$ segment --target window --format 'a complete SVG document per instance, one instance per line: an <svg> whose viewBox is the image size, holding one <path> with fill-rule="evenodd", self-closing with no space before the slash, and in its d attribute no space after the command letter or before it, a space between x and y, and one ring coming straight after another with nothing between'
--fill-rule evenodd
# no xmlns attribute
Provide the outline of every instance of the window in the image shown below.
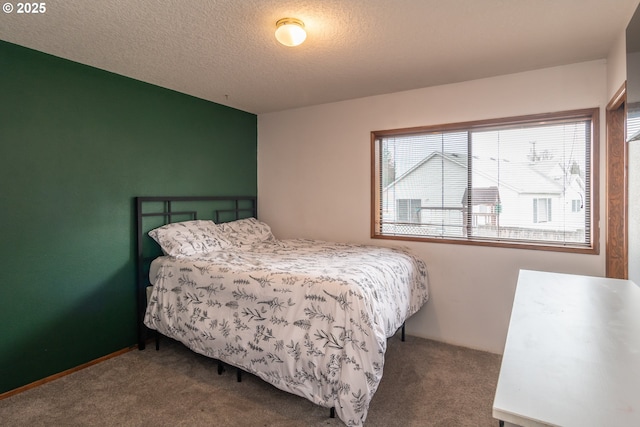
<svg viewBox="0 0 640 427"><path fill-rule="evenodd" d="M551 207L552 205L552 198L538 198L533 200L533 223L540 223L551 222L552 218L552 211Z"/></svg>
<svg viewBox="0 0 640 427"><path fill-rule="evenodd" d="M599 109L592 109L465 123L372 132L372 237L379 238L429 241L598 253L594 214L597 210L597 185L593 185L597 176L598 132Z"/></svg>
<svg viewBox="0 0 640 427"><path fill-rule="evenodd" d="M405 222L410 223L419 223L421 199L397 199L397 208L396 212L397 216L396 221L399 223Z"/></svg>
<svg viewBox="0 0 640 427"><path fill-rule="evenodd" d="M640 103L634 103L627 106L628 111L628 115L626 124L627 128L627 139L628 141L640 139Z"/></svg>
<svg viewBox="0 0 640 427"><path fill-rule="evenodd" d="M572 200L572 208L571 212L580 212L580 211L582 208L582 204L581 200Z"/></svg>

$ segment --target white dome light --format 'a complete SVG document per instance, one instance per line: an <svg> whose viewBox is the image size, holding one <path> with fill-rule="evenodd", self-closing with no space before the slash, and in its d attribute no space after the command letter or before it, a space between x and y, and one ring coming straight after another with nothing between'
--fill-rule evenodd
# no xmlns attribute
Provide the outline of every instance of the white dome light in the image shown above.
<svg viewBox="0 0 640 427"><path fill-rule="evenodd" d="M286 46L297 46L304 42L306 38L306 32L304 29L304 23L298 19L292 18L283 18L276 22L276 27L275 37L280 43Z"/></svg>

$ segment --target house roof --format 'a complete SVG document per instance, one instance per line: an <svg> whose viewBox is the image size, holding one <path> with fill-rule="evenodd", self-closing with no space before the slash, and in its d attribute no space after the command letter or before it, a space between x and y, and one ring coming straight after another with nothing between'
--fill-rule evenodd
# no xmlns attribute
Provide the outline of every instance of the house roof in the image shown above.
<svg viewBox="0 0 640 427"><path fill-rule="evenodd" d="M466 169L467 165L467 161L466 157L456 153L443 153L438 151L434 151L425 157L407 170L399 176L386 187L391 187L407 177L412 174L424 164L434 159L435 158L439 158L450 162L454 164L459 166L463 169Z"/></svg>
<svg viewBox="0 0 640 427"><path fill-rule="evenodd" d="M440 85L606 58L633 15L640 0L556 0L552 1L458 0L320 0L214 0L180 1L65 0L41 3L47 6L43 14L1 13L0 39L57 56L257 114L337 101ZM275 21L286 17L302 19L308 34L306 42L295 49L279 45L274 38Z"/></svg>
<svg viewBox="0 0 640 427"><path fill-rule="evenodd" d="M472 188L471 195L472 205L494 205L500 203L500 194L498 188L494 186L490 187L478 188ZM462 198L462 205L465 206L467 205L468 195L468 190L466 189Z"/></svg>
<svg viewBox="0 0 640 427"><path fill-rule="evenodd" d="M474 157L474 170L479 171L491 171L491 172L483 174L497 182L493 177L498 176L509 177L508 183L517 193L546 194L558 194L562 192L564 188L562 169L556 160L544 160L533 163L528 161L520 162L515 162L502 159L500 160L493 158ZM504 185L503 180L500 185Z"/></svg>
<svg viewBox="0 0 640 427"><path fill-rule="evenodd" d="M474 171L497 185L500 176L509 176L508 182L501 180L500 185L521 194L559 194L563 192L566 184L564 180L565 174L561 165L556 160L543 160L536 162L514 162L502 159L500 160L490 157L473 156ZM430 161L439 160L449 162L453 165L457 165L462 173L466 174L468 161L466 156L454 153L445 153L434 151L394 180L385 188L390 188L418 171L422 165Z"/></svg>

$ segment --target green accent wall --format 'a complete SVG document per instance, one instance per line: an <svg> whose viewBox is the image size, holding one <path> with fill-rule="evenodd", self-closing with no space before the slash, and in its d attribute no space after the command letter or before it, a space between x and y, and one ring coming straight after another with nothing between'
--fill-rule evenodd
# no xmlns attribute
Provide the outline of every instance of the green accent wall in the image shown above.
<svg viewBox="0 0 640 427"><path fill-rule="evenodd" d="M145 195L257 195L257 116L190 96L0 41L0 394L130 346L136 342L136 308L134 249L134 196Z"/></svg>

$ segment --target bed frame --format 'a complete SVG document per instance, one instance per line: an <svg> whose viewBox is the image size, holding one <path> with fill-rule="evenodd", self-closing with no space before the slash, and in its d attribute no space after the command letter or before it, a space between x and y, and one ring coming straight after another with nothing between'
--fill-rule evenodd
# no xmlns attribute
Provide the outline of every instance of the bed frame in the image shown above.
<svg viewBox="0 0 640 427"><path fill-rule="evenodd" d="M253 217L257 218L257 198L253 196L151 196L149 197L135 197L136 213L136 237L137 255L136 260L137 278L136 282L137 300L137 317L138 349L144 350L149 334L149 329L143 324L147 301L146 289L151 284L148 277L150 264L153 259L161 254L159 245L147 235L148 231L163 225L174 222L201 219L210 219L217 223L226 222L244 218Z"/></svg>
<svg viewBox="0 0 640 427"><path fill-rule="evenodd" d="M251 217L257 218L257 198L253 196L150 196L146 197L136 197L136 234L137 256L136 262L137 272L137 304L138 346L139 350L144 350L151 330L144 325L144 319L147 302L147 288L150 284L149 277L149 268L152 260L161 254L159 245L147 235L148 231L163 225L174 222L201 219L210 219L217 223L227 222L239 219ZM401 327L401 340L405 342L405 323ZM156 351L159 347L159 335L155 332ZM219 360L218 365L218 375L225 369ZM241 381L241 369L237 369L237 382ZM335 418L335 408L330 408L330 418Z"/></svg>

